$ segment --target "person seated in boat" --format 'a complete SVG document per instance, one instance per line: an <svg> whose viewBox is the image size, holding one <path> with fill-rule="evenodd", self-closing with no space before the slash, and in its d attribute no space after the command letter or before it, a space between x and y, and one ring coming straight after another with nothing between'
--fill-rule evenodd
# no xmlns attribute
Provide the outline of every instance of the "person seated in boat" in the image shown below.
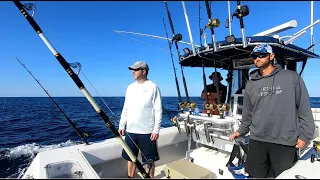
<svg viewBox="0 0 320 180"><path fill-rule="evenodd" d="M118 131L121 136L125 135L125 141L128 146L136 157L138 156L139 150L141 151L143 164L146 165L146 172L150 171L150 177L154 179L155 168L155 164L154 162L159 160L157 145L162 118L162 102L159 87L153 82L147 78L149 67L146 62L138 61L131 66L129 66L129 70L132 70L133 78L137 81L132 83L127 87L123 109L121 115ZM136 164L132 162L126 151L122 150L122 157L128 161L128 177L133 179L136 169Z"/></svg>
<svg viewBox="0 0 320 180"><path fill-rule="evenodd" d="M304 82L300 75L293 71L284 69L279 64L275 65L271 64L275 57L271 46L267 44L261 44L254 47L251 53L255 66L259 68L250 73L251 78L247 83L245 89L241 123L238 130L230 136L230 140L245 135L250 131L250 138L249 149L246 160L245 167L245 171L254 178L266 178L271 177L275 178L284 171L292 167L297 159L296 148L303 148L313 137L315 126L314 119L311 110L308 92Z"/></svg>
<svg viewBox="0 0 320 180"><path fill-rule="evenodd" d="M218 104L218 96L216 88L216 84L220 85L219 86L220 96L221 103L225 103L227 91L227 86L224 85L220 82L224 79L221 76L220 72L213 72L209 77L213 82L213 83L206 86L206 88L208 96L208 103L211 104ZM206 95L204 89L203 90L201 94L201 98L204 100L203 105L202 113L206 113L205 104L206 106ZM215 115L219 115L219 111L216 109L215 111L211 110L210 109L210 113Z"/></svg>

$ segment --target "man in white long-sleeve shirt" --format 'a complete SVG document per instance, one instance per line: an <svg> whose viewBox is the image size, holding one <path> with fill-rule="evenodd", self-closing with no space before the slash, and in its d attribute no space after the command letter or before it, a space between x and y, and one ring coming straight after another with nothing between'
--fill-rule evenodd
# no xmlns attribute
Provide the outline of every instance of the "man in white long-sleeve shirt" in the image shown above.
<svg viewBox="0 0 320 180"><path fill-rule="evenodd" d="M131 66L129 66L129 70L132 70L133 76L136 81L128 86L126 93L125 100L121 116L119 127L119 131L120 135L124 135L124 130L126 126L126 134L125 141L135 155L138 156L139 148L141 152L143 164L146 164L147 161L152 160L152 167L150 173L151 178L154 178L155 165L154 164L159 158L156 141L158 138L161 125L162 115L162 106L160 90L156 84L146 78L150 69L145 62L137 61ZM134 177L136 166L131 160L124 150L122 152L122 157L128 161L128 177Z"/></svg>

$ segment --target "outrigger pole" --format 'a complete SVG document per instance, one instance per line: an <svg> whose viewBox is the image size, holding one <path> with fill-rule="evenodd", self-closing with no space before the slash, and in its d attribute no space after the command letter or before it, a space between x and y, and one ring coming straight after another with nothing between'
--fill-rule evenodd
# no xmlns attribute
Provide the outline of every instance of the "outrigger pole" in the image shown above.
<svg viewBox="0 0 320 180"><path fill-rule="evenodd" d="M85 144L89 145L88 140L87 142L86 137L88 137L88 134L84 133L81 133L74 123L71 120L64 112L60 107L54 100L50 95L48 92L40 83L35 77L27 68L18 58L18 56L16 59L24 68L33 78L40 86L45 92L49 97L64 116L66 119L74 129L76 132L81 138L84 142Z"/></svg>
<svg viewBox="0 0 320 180"><path fill-rule="evenodd" d="M216 65L216 61L214 55L214 54L217 49L215 39L214 32L214 28L219 26L220 24L219 20L217 19L212 20L211 13L210 4L209 6L209 1L205 1L206 7L208 18L209 20L207 25L205 26L208 27L209 27L211 32L212 37L212 41L213 47L214 49L212 53L213 53L213 57L214 67L215 73L217 73ZM220 115L220 118L223 118L222 107L219 88L219 84L216 78L216 83L215 85L217 93L218 99L218 103ZM215 78L217 77L212 77Z"/></svg>
<svg viewBox="0 0 320 180"><path fill-rule="evenodd" d="M80 90L85 96L100 116L107 126L111 131L118 141L130 158L133 163L135 163L136 166L144 178L150 178L149 173L148 175L140 162L125 142L121 137L119 133L115 127L110 121L108 116L105 113L99 106L87 90L77 74L76 75L70 66L70 65L64 58L53 46L45 36L39 26L26 10L34 10L24 6L23 4L18 1L13 1L13 2L17 7L36 32L47 46L59 62L61 65L69 75Z"/></svg>
<svg viewBox="0 0 320 180"><path fill-rule="evenodd" d="M182 103L183 103L182 101L179 85L176 73L176 69L174 63L172 52L172 43L168 40L168 42L170 53L172 64L174 72L176 87L178 95L179 104L178 105L178 109L182 112L183 112ZM164 28L166 33L166 37L168 38L168 35L165 22L163 17Z"/></svg>
<svg viewBox="0 0 320 180"><path fill-rule="evenodd" d="M166 5L166 9L170 25L173 36L173 41L175 42L175 46L178 54L179 62L181 57L180 54L179 49L177 41L181 40L182 39L182 35L181 34L177 34L176 36L174 29L173 24L170 13L168 7L168 5L166 1L164 1L165 5ZM191 105L192 107L188 93L185 77L183 71L182 65L180 63L180 65L182 76L185 92L187 100L188 107L189 109L190 114L191 112Z"/></svg>
<svg viewBox="0 0 320 180"><path fill-rule="evenodd" d="M192 38L192 34L191 31L188 17L184 1L181 1L182 3L183 8L185 17L188 30L190 40L192 47L194 57L195 55L195 50L194 43Z"/></svg>
<svg viewBox="0 0 320 180"><path fill-rule="evenodd" d="M228 22L229 33L230 37L232 34L232 22L230 8L230 1L228 1L228 20L227 24Z"/></svg>

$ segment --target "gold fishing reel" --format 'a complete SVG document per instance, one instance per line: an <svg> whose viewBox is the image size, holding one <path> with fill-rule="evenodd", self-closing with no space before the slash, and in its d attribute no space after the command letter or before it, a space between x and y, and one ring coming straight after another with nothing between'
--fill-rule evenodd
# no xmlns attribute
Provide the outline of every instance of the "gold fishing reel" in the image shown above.
<svg viewBox="0 0 320 180"><path fill-rule="evenodd" d="M194 109L198 106L197 105L195 102L186 103L188 104L188 108L189 107L193 109Z"/></svg>
<svg viewBox="0 0 320 180"><path fill-rule="evenodd" d="M169 120L171 120L171 121L174 125L175 126L178 128L179 135L181 133L181 129L179 123L178 122L178 118L179 117L175 116Z"/></svg>
<svg viewBox="0 0 320 180"><path fill-rule="evenodd" d="M214 111L219 110L219 106L218 108L217 104L210 104L209 107L210 110Z"/></svg>
<svg viewBox="0 0 320 180"><path fill-rule="evenodd" d="M313 146L318 153L320 153L320 141L312 141L314 142Z"/></svg>
<svg viewBox="0 0 320 180"><path fill-rule="evenodd" d="M229 111L230 107L230 105L228 104L223 104L222 107L222 111L226 112Z"/></svg>
<svg viewBox="0 0 320 180"><path fill-rule="evenodd" d="M174 117L170 119L173 124L176 125L177 125L178 122L177 121L178 117L176 116L174 116Z"/></svg>
<svg viewBox="0 0 320 180"><path fill-rule="evenodd" d="M211 19L213 20L209 19L209 20L206 26L206 27L211 28L216 28L220 26L220 22L218 18L214 18L216 19Z"/></svg>

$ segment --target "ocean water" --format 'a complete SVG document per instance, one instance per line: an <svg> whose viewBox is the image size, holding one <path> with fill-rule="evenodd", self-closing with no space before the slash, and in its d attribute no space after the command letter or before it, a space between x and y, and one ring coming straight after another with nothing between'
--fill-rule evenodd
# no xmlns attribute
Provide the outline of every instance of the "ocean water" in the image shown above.
<svg viewBox="0 0 320 180"><path fill-rule="evenodd" d="M38 152L83 143L80 138L49 97L0 97L0 178L17 178L20 172L29 165ZM100 117L95 111L87 99L83 97L58 97L53 98L65 113L76 125L80 131L91 135L87 140L90 142L113 138L113 135ZM124 97L102 97L108 106L108 108L98 96L95 100L109 117L111 122L117 127L122 108L124 101ZM173 126L166 112L172 117L178 113L177 105L178 101L178 97L163 97L163 106L167 111L163 111L162 127L166 127ZM310 98L311 106L320 108L320 98ZM190 100L197 103L200 109L202 102L200 97L191 97Z"/></svg>

